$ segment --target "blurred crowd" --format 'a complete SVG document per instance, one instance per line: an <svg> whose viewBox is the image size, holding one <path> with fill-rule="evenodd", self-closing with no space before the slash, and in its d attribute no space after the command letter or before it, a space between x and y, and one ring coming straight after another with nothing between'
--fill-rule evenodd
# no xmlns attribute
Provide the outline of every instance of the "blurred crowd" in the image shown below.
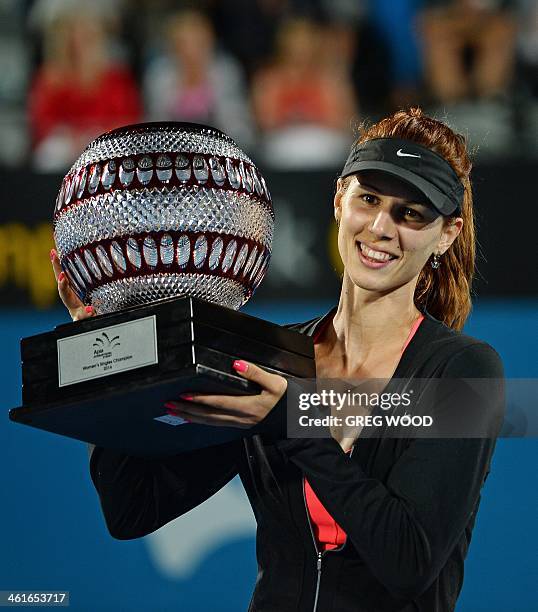
<svg viewBox="0 0 538 612"><path fill-rule="evenodd" d="M228 133L263 166L282 169L335 167L340 164L353 137L353 128L364 120L373 120L403 105L418 104L467 135L479 156L538 156L538 0L199 0L195 3L177 0L0 0L0 164L5 167L29 165L41 172L61 172L71 164L91 138L112 127L143 121L187 121L214 125Z"/></svg>

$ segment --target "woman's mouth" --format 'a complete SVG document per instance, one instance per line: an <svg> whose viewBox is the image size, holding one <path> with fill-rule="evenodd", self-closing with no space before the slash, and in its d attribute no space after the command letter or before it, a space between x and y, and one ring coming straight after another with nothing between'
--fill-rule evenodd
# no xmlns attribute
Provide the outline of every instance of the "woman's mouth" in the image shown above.
<svg viewBox="0 0 538 612"><path fill-rule="evenodd" d="M378 251L369 247L363 243L357 242L359 257L362 263L368 268L375 269L386 267L393 261L399 257L383 251Z"/></svg>

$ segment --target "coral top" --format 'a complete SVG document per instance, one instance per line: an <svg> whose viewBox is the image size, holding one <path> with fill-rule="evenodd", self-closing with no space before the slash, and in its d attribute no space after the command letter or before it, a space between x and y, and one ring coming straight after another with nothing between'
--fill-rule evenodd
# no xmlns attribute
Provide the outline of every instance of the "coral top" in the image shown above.
<svg viewBox="0 0 538 612"><path fill-rule="evenodd" d="M318 550L330 550L339 547L344 544L347 536L345 532L332 517L317 497L306 478L304 478L304 488L306 503L313 531L317 541ZM424 318L422 314L414 324L402 349L402 355L413 337ZM322 332L328 324L331 319L330 316L325 323L321 325L314 335L314 343L317 342ZM346 452L350 453L351 449Z"/></svg>
<svg viewBox="0 0 538 612"><path fill-rule="evenodd" d="M46 138L57 129L66 127L78 135L82 135L85 142L102 132L125 124L134 123L142 118L142 101L136 83L129 70L119 65L109 65L88 89L78 82L76 78L71 79L52 78L46 68L40 68L34 78L29 95L29 117L35 145Z"/></svg>

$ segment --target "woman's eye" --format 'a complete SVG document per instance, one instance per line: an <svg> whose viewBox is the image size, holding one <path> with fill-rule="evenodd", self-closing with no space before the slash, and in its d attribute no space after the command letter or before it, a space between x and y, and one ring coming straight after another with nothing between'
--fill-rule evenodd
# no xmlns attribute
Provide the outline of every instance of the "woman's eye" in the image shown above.
<svg viewBox="0 0 538 612"><path fill-rule="evenodd" d="M422 215L415 210L410 208L405 208L403 211L404 216L409 219L414 220L420 220L423 218Z"/></svg>
<svg viewBox="0 0 538 612"><path fill-rule="evenodd" d="M377 201L377 197L371 194L366 193L361 195L361 199L365 202L369 204L375 204Z"/></svg>

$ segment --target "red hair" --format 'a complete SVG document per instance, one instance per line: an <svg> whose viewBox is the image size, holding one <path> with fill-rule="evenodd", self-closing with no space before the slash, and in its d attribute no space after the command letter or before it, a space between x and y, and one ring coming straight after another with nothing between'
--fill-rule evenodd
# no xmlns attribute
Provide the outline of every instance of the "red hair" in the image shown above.
<svg viewBox="0 0 538 612"><path fill-rule="evenodd" d="M415 304L421 310L426 307L430 314L455 330L461 330L472 308L471 295L471 286L475 268L476 246L472 190L470 179L472 164L468 154L465 139L462 135L456 133L445 124L425 115L420 108L412 108L405 110L401 110L373 125L360 128L357 143L376 138L398 138L411 140L440 154L453 168L464 186L464 192L462 209L459 215L463 220L463 228L453 243L441 258L441 266L435 270L427 263L420 273L414 295ZM445 223L450 223L455 216L445 218Z"/></svg>

